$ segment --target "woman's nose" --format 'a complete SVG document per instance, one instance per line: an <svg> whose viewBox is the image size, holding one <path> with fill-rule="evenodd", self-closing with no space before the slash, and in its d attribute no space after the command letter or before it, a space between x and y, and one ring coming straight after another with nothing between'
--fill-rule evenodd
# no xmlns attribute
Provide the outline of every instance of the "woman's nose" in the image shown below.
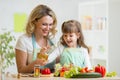
<svg viewBox="0 0 120 80"><path fill-rule="evenodd" d="M47 25L46 28L48 31L50 29L50 25Z"/></svg>

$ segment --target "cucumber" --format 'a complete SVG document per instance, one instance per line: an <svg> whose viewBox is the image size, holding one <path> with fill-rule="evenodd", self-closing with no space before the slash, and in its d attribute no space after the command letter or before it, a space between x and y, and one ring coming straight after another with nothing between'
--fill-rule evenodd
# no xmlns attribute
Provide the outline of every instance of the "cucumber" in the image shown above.
<svg viewBox="0 0 120 80"><path fill-rule="evenodd" d="M91 72L93 73L80 73L72 76L71 78L98 78L103 76L101 74L96 72Z"/></svg>

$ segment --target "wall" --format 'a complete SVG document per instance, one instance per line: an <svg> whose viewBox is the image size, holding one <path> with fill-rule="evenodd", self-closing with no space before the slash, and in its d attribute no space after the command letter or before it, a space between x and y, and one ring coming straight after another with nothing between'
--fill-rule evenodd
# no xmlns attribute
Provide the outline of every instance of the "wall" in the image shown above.
<svg viewBox="0 0 120 80"><path fill-rule="evenodd" d="M10 1L11 0L1 0L0 3L0 8L1 6L0 11L1 13L0 18L1 16L0 21L1 22L0 26L2 29L7 28L9 28L9 30L13 30L14 23L13 20L13 15L15 12L22 13L26 13L28 16L29 14L34 7L39 4L45 4L52 8L55 12L57 16L58 22L58 32L60 32L60 27L63 21L70 19L77 19L78 14L77 5L78 7L77 3L79 2L73 0L69 1L59 0L52 1L54 0L16 0L18 1L14 0ZM60 36L59 34L56 35Z"/></svg>
<svg viewBox="0 0 120 80"><path fill-rule="evenodd" d="M24 13L28 15L29 15L31 11L36 5L41 4L45 4L52 8L53 10L56 14L58 22L57 28L58 30L56 41L56 43L59 39L58 37L62 36L61 35L61 25L63 22L64 21L70 19L78 19L78 1L80 0L69 0L71 1L65 0L53 0L55 1L51 0L11 0L13 1L9 0L0 0L0 23L1 21L0 26L0 33L3 33L5 29L6 29L13 32L14 34L14 18L13 20L14 13ZM17 72L16 65L14 66L12 66L8 69L6 70L13 73L16 72ZM17 38L23 33L16 32L18 33L15 33L16 38Z"/></svg>
<svg viewBox="0 0 120 80"><path fill-rule="evenodd" d="M109 13L108 11L109 15L109 71L116 71L119 77L120 75L120 62L119 64L120 58L120 35L119 37L120 31L120 19L119 21L120 17L120 8L119 10L120 6L120 0L109 0L109 6L108 4L109 8Z"/></svg>

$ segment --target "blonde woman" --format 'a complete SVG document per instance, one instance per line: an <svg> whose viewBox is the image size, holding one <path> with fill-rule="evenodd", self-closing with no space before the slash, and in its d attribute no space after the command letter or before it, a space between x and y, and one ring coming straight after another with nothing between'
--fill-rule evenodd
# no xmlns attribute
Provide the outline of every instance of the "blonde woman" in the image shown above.
<svg viewBox="0 0 120 80"><path fill-rule="evenodd" d="M56 26L57 22L55 13L47 6L45 5L39 5L35 7L32 11L28 19L28 21L26 25L26 33L20 36L16 44L15 50L16 52L16 58L17 68L19 73L30 73L34 71L34 65L40 65L41 67L45 67L44 65L46 64L45 60L41 59L38 59L37 57L37 53L44 53L46 52L50 54L51 47L52 49L54 46L53 42L50 40L55 36L56 30ZM52 62L51 64L47 64L46 67L50 67L52 70L53 64ZM43 48L44 50L42 50ZM44 52L42 51L46 51Z"/></svg>

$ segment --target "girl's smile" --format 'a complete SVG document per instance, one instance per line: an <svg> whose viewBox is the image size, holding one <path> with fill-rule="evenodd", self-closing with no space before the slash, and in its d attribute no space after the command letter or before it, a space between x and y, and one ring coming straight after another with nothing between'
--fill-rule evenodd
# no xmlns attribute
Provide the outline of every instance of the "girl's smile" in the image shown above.
<svg viewBox="0 0 120 80"><path fill-rule="evenodd" d="M64 33L63 36L63 38L66 43L68 47L77 47L77 40L79 36L75 33Z"/></svg>

